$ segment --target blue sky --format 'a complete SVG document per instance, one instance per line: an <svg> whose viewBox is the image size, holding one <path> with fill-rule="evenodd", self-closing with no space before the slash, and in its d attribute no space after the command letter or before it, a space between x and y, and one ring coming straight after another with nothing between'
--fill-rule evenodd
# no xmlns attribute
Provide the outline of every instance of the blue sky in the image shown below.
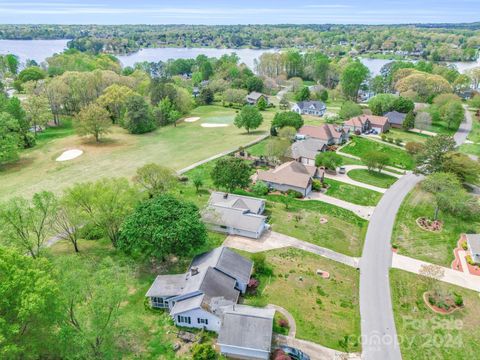
<svg viewBox="0 0 480 360"><path fill-rule="evenodd" d="M430 22L471 22L480 20L480 0L316 0L237 0L231 1L209 0L45 0L0 0L0 23L109 24L240 24L311 23L380 24Z"/></svg>

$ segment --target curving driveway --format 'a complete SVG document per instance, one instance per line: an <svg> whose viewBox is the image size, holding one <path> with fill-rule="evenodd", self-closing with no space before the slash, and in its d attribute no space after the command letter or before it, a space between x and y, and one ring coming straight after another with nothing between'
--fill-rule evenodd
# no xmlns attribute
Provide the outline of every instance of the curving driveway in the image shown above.
<svg viewBox="0 0 480 360"><path fill-rule="evenodd" d="M366 236L362 257L360 261L360 305L363 359L368 360L401 360L401 355L397 340L397 335L394 321L390 291L389 272L392 262L392 253L390 240L397 212L404 198L423 178L409 173L400 179L387 190L377 206L371 217Z"/></svg>
<svg viewBox="0 0 480 360"><path fill-rule="evenodd" d="M459 129L457 131L454 135L454 139L457 145L458 146L462 145L466 140L472 128L472 122L473 122L471 113L468 109L468 105L464 105L465 113L465 121L463 121L460 125Z"/></svg>

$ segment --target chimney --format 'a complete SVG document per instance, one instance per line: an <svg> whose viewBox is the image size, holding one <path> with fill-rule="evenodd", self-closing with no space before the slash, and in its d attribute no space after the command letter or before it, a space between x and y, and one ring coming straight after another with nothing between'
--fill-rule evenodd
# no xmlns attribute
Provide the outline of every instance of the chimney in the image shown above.
<svg viewBox="0 0 480 360"><path fill-rule="evenodd" d="M198 274L199 272L197 267L193 268L191 268L191 275L194 276Z"/></svg>
<svg viewBox="0 0 480 360"><path fill-rule="evenodd" d="M226 199L228 198L228 193L224 193L223 198Z"/></svg>

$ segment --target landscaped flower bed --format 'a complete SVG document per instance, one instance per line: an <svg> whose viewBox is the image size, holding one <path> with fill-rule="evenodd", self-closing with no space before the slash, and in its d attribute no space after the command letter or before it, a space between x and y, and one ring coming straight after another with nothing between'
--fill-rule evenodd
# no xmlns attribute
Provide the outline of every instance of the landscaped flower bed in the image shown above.
<svg viewBox="0 0 480 360"><path fill-rule="evenodd" d="M427 218L423 217L421 217L416 220L417 225L424 230L429 231L435 232L439 232L442 230L443 226L443 222L439 220L431 220Z"/></svg>
<svg viewBox="0 0 480 360"><path fill-rule="evenodd" d="M429 291L424 293L423 298L428 307L433 311L437 313L444 314L449 314L460 308L464 307L463 299L461 295L454 292L453 294L447 293L447 294L434 291Z"/></svg>

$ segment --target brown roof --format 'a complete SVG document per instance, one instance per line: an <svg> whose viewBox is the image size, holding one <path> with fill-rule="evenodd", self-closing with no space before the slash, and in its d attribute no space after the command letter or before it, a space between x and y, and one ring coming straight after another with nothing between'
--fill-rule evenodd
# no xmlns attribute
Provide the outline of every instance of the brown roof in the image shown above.
<svg viewBox="0 0 480 360"><path fill-rule="evenodd" d="M337 139L341 137L343 131L338 131L334 125L330 124L324 124L326 125L318 126L304 125L299 129L298 133L309 137L318 139L326 141L330 140L332 137Z"/></svg>
<svg viewBox="0 0 480 360"><path fill-rule="evenodd" d="M308 188L311 178L315 175L317 168L313 166L309 166L295 161L291 161L283 164L271 170L266 171L262 170L258 170L257 176L257 180L265 181L280 184L288 185L303 188Z"/></svg>
<svg viewBox="0 0 480 360"><path fill-rule="evenodd" d="M382 126L382 127L386 125L388 122L388 118L383 116L368 115L364 115L366 114L355 117L354 117L344 122L344 125L351 126L361 127L368 119L372 125Z"/></svg>

